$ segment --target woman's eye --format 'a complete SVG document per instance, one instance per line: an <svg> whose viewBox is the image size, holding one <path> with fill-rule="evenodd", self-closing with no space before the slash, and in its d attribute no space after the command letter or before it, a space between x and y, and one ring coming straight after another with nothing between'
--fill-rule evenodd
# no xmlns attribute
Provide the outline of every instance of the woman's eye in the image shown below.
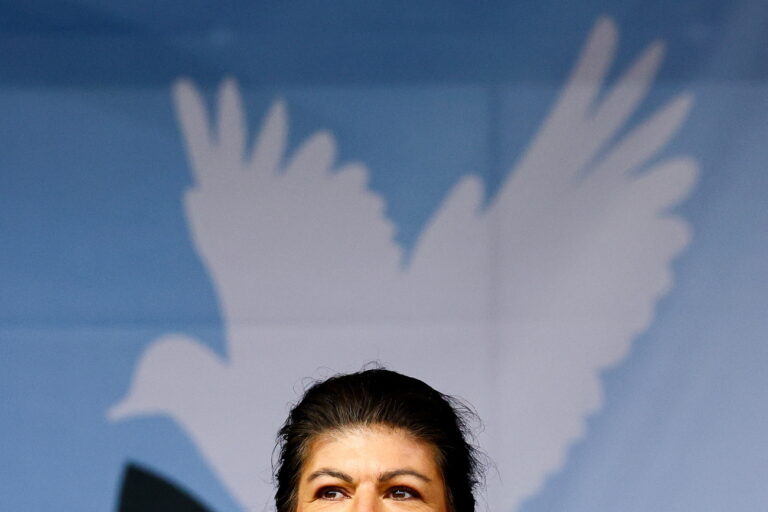
<svg viewBox="0 0 768 512"><path fill-rule="evenodd" d="M406 500L416 498L420 497L419 496L418 492L410 488L406 487L396 487L389 490L390 497L395 500Z"/></svg>
<svg viewBox="0 0 768 512"><path fill-rule="evenodd" d="M344 499L346 497L345 493L341 489L334 487L328 487L322 488L316 493L317 498L327 500L331 500L335 501Z"/></svg>

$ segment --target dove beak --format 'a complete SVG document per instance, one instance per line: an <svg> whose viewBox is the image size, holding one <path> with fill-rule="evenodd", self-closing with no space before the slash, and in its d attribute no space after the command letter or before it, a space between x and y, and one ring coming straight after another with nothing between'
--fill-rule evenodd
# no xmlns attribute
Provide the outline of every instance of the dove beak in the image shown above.
<svg viewBox="0 0 768 512"><path fill-rule="evenodd" d="M130 399L130 396L108 409L106 418L111 422L117 422L134 415L139 412Z"/></svg>

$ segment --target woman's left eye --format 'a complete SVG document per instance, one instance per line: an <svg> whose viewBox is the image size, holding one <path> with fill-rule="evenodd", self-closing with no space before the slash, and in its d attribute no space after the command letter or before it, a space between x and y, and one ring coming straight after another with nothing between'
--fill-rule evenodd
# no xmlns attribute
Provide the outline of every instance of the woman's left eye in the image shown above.
<svg viewBox="0 0 768 512"><path fill-rule="evenodd" d="M410 488L406 487L397 487L390 489L389 494L392 499L397 500L406 500L416 498L420 497L419 496L418 492Z"/></svg>

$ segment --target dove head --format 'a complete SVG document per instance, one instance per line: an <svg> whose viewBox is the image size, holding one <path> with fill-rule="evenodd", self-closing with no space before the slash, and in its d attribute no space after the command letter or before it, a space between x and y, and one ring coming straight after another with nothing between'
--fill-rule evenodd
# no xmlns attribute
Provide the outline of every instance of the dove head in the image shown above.
<svg viewBox="0 0 768 512"><path fill-rule="evenodd" d="M477 418L469 407L452 397L442 394L420 380L382 368L375 368L356 373L335 376L311 386L291 412L278 434L279 454L275 474L277 489L275 496L277 512L297 512L297 492L303 467L311 452L313 442L324 436L346 433L354 429L383 427L397 430L430 447L446 488L446 499L450 512L474 512L475 506L474 490L482 478L479 451L467 440L472 436L467 424Z"/></svg>
<svg viewBox="0 0 768 512"><path fill-rule="evenodd" d="M174 334L161 337L153 343L143 356L134 375L132 384L128 395L109 410L107 416L110 421L118 421L135 416L158 414L167 414L173 416L181 416L200 408L199 404L205 402L200 398L210 392L210 383L218 382L222 364L212 351L188 337Z"/></svg>

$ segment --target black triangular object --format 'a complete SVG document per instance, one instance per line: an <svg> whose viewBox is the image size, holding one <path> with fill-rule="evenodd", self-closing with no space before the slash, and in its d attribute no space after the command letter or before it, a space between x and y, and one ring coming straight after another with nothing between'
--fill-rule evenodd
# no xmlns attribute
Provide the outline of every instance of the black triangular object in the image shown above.
<svg viewBox="0 0 768 512"><path fill-rule="evenodd" d="M119 501L118 512L213 512L175 484L152 472L129 462L125 469Z"/></svg>

